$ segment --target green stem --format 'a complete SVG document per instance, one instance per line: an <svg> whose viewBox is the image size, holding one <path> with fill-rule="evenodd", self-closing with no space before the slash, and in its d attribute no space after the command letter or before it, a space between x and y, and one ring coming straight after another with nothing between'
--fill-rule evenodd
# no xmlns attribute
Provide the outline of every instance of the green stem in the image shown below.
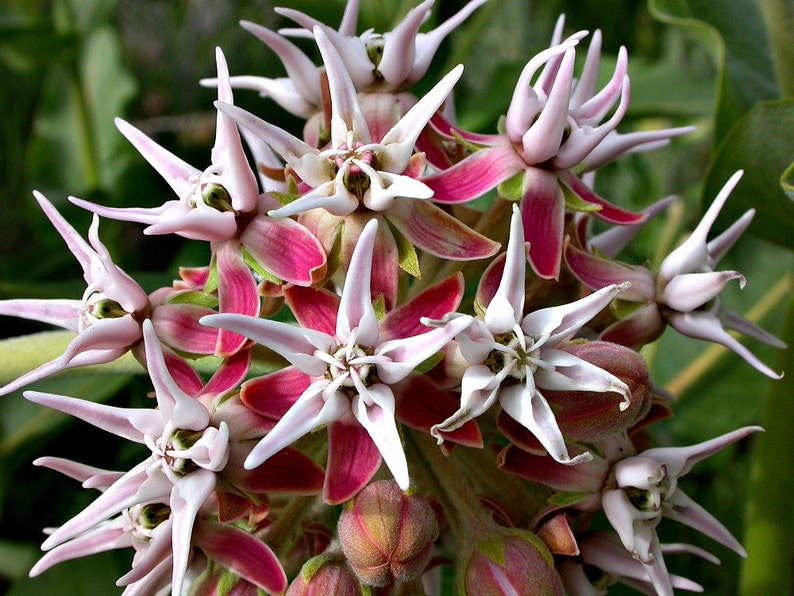
<svg viewBox="0 0 794 596"><path fill-rule="evenodd" d="M68 65L69 93L76 111L79 126L77 126L79 149L86 185L91 189L97 189L100 185L100 179L98 159L95 143L96 138L94 124L90 114L90 109L88 99L86 95L78 63L73 62Z"/></svg>
<svg viewBox="0 0 794 596"><path fill-rule="evenodd" d="M778 366L788 373L783 379L771 382L765 406L763 424L766 432L759 436L755 445L754 462L749 491L745 543L748 556L743 568L739 593L743 596L764 596L772 594L789 594L792 584L792 561L794 557L794 517L792 513L791 497L794 493L794 442L792 436L794 428L794 352L790 348L780 354ZM784 338L791 345L794 334L794 298L789 306Z"/></svg>
<svg viewBox="0 0 794 596"><path fill-rule="evenodd" d="M789 0L759 0L761 10L766 26L774 62L775 70L780 92L783 97L794 97L794 44L792 40L792 30L794 26L794 4Z"/></svg>

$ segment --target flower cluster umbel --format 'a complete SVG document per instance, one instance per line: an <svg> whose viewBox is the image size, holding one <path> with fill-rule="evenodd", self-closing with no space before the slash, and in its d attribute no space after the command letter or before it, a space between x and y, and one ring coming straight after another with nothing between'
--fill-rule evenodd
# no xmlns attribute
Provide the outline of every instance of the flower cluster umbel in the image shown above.
<svg viewBox="0 0 794 596"><path fill-rule="evenodd" d="M131 351L150 376L156 401L149 409L123 408L31 389L24 396L149 448L147 458L129 471L109 471L49 456L35 461L101 492L85 510L49 534L33 576L62 561L104 550L133 547L132 569L117 582L129 593L250 594L387 593L391 586L440 594L439 570L453 559L460 594L599 594L613 580L661 594L700 586L667 572L663 555L682 551L714 559L696 547L661 544L655 529L664 517L687 524L741 554L742 547L721 524L682 492L678 482L698 461L760 429L750 426L695 446L640 449L635 438L668 407L654 390L640 349L670 326L685 335L726 344L765 376L780 377L725 331L734 329L781 348L784 344L721 305L718 294L741 273L714 269L749 224L752 212L709 241L710 228L741 174L732 177L690 237L665 259L657 272L613 258L657 209L635 214L599 196L582 176L630 151L654 149L691 128L619 133L629 102L628 55L621 48L610 80L597 89L602 34L580 31L563 38L564 19L558 21L550 47L529 60L518 80L501 130L486 135L458 128L449 98L464 69L457 65L419 98L412 92L444 38L485 2L474 0L437 28L420 33L434 0L424 0L388 33L357 32L358 1L350 0L337 30L295 10L275 9L300 27L276 32L246 21L243 25L282 59L287 77L230 76L223 52L217 49L217 76L201 83L217 88L216 138L207 163L191 166L123 119L117 128L168 183L174 194L152 209L109 207L70 197L71 202L94 213L87 243L40 192L33 195L83 268L87 288L81 300L0 300L0 314L44 321L76 332L63 355L1 388L3 395L65 369L109 362ZM208 244L211 256L205 267L185 269L175 284L148 294L115 264L99 237L99 217L145 224L144 234L173 234ZM234 105L233 89L254 89L307 122L300 137ZM486 214L464 220L456 207L497 189ZM618 234L590 237L586 221L593 216L614 225ZM221 362L209 381L197 374L194 362L211 354ZM317 66L290 38L313 38L323 63ZM590 520L600 513L615 531L591 532ZM580 41L591 37L580 73L575 68ZM271 372L254 375L251 361L264 358ZM616 299L634 308L609 309Z"/></svg>

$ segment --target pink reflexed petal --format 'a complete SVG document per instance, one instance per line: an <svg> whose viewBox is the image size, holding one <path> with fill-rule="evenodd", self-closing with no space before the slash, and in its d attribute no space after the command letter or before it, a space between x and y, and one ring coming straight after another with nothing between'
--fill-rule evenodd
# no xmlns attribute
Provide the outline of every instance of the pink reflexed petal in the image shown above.
<svg viewBox="0 0 794 596"><path fill-rule="evenodd" d="M395 238L389 226L382 218L378 218L379 225L373 252L371 279L371 294L373 301L383 298L387 311L396 307L398 288L400 280L401 270L399 266L399 256ZM347 250L348 242L353 239L343 238L343 250ZM346 224L346 232L350 231L351 226Z"/></svg>
<svg viewBox="0 0 794 596"><path fill-rule="evenodd" d="M523 450L515 445L509 445L498 456L498 467L503 470L529 480L541 483L559 491L570 492L591 492L598 495L608 471L599 460L581 463L575 466L564 465L555 461L547 455L536 455Z"/></svg>
<svg viewBox="0 0 794 596"><path fill-rule="evenodd" d="M221 313L239 314L243 315L256 316L259 311L259 300L256 281L244 261L240 252L240 247L237 241L227 241L214 247L218 276L218 289L219 309ZM245 342L245 337L236 333L230 333L222 329L218 335L218 341L215 352L219 356L228 356L239 350Z"/></svg>
<svg viewBox="0 0 794 596"><path fill-rule="evenodd" d="M664 281L668 281L678 274L696 272L702 269L708 260L708 252L707 237L713 224L731 193L743 175L743 170L738 170L725 184L699 223L688 238L665 258L660 267L658 277Z"/></svg>
<svg viewBox="0 0 794 596"><path fill-rule="evenodd" d="M763 363L736 339L724 330L718 318L710 312L695 311L687 313L674 313L668 317L669 324L684 335L695 338L718 343L735 352L758 371L773 379L781 379L782 375L775 372Z"/></svg>
<svg viewBox="0 0 794 596"><path fill-rule="evenodd" d="M0 315L11 316L33 320L57 326L78 333L78 318L83 305L81 300L10 299L0 301Z"/></svg>
<svg viewBox="0 0 794 596"><path fill-rule="evenodd" d="M240 25L267 45L279 58L284 66L289 79L294 85L299 95L310 100L318 107L321 102L320 77L319 68L296 46L280 35L250 21L241 21Z"/></svg>
<svg viewBox="0 0 794 596"><path fill-rule="evenodd" d="M438 385L425 375L419 374L412 374L402 381L392 386L396 402L396 417L401 423L430 435L433 426L450 417L458 410L459 400L451 393L441 390ZM481 448L483 444L483 439L478 426L474 421L469 421L453 431L443 431L439 433L444 440L474 448Z"/></svg>
<svg viewBox="0 0 794 596"><path fill-rule="evenodd" d="M174 594L181 594L184 581L192 548L193 527L199 510L209 498L215 488L216 478L214 473L203 469L197 469L179 479L175 486L170 498L171 516L173 521L172 534L172 551L173 555L172 588Z"/></svg>
<svg viewBox="0 0 794 596"><path fill-rule="evenodd" d="M672 278L657 298L658 302L665 305L674 310L681 312L688 312L701 307L720 294L729 281L738 279L741 287L745 286L745 277L735 271L718 271L720 272L682 273Z"/></svg>
<svg viewBox="0 0 794 596"><path fill-rule="evenodd" d="M426 73L431 61L442 41L478 8L488 0L471 0L458 12L436 28L426 33L419 33L414 41L415 49L415 55L413 59L413 66L407 78L407 82L414 83L420 79ZM422 6L426 4L430 5L430 2L425 2Z"/></svg>
<svg viewBox="0 0 794 596"><path fill-rule="evenodd" d="M630 265L616 261L600 258L579 249L568 243L565 253L566 264L579 281L592 290L597 290L615 284L619 284L627 281L631 283L631 287L627 288L621 295L621 299L636 302L654 301L656 292L655 279L651 271L644 267Z"/></svg>
<svg viewBox="0 0 794 596"><path fill-rule="evenodd" d="M387 313L380 322L381 328L380 338L383 342L390 340L411 337L425 332L429 329L419 320L423 317L430 319L439 319L446 314L456 310L460 303L464 290L464 280L462 274L457 273L426 289Z"/></svg>
<svg viewBox="0 0 794 596"><path fill-rule="evenodd" d="M568 113L570 97L572 90L575 55L575 48L570 48L565 51L558 71L545 104L537 117L521 137L523 157L528 164L541 164L553 158L559 151L564 131L568 124Z"/></svg>
<svg viewBox="0 0 794 596"><path fill-rule="evenodd" d="M315 26L313 32L325 66L331 101L331 143L334 148L349 144L350 140L347 133L352 132L355 140L364 143L371 142L369 130L358 101L356 89L342 58L322 26Z"/></svg>
<svg viewBox="0 0 794 596"><path fill-rule="evenodd" d="M473 319L469 316L461 316L450 320L443 328L437 328L422 334L410 337L390 340L380 343L375 350L375 356L384 356L391 361L377 363L378 376L386 384L396 383L404 378L422 362L440 350L453 338L471 324Z"/></svg>
<svg viewBox="0 0 794 596"><path fill-rule="evenodd" d="M572 191L585 202L600 206L600 210L593 212L594 216L608 222L623 225L637 224L644 221L647 217L644 213L637 214L627 211L616 206L608 202L599 196L591 189L579 178L569 170L565 170L557 172L559 179Z"/></svg>
<svg viewBox="0 0 794 596"><path fill-rule="evenodd" d="M525 291L525 277L527 257L527 248L525 244L520 212L518 206L514 204L510 227L509 238L501 281L486 310L484 317L485 323L489 330L495 334L503 334L512 331L520 321L523 314Z"/></svg>
<svg viewBox="0 0 794 596"><path fill-rule="evenodd" d="M416 39L420 27L429 13L434 0L426 0L423 3L411 9L392 31L384 35L384 45L382 57L377 68L386 82L398 87L409 75L416 59Z"/></svg>
<svg viewBox="0 0 794 596"><path fill-rule="evenodd" d="M193 185L202 172L195 168L159 145L135 127L120 118L115 118L115 123L118 129L166 181L178 197L182 198L192 191Z"/></svg>
<svg viewBox="0 0 794 596"><path fill-rule="evenodd" d="M236 124L230 116L218 111L216 118L216 138L211 153L211 160L213 165L220 168L221 180L223 185L229 193L234 208L237 212L250 213L256 211L258 204L258 185L256 177L250 166L242 145L240 134ZM216 48L216 60L218 75L218 100L230 104L234 103L229 80L228 66L220 48Z"/></svg>
<svg viewBox="0 0 794 596"><path fill-rule="evenodd" d="M246 381L242 386L240 395L243 402L250 409L263 416L276 420L281 419L307 389L311 383L311 378L294 366L290 366L272 373Z"/></svg>
<svg viewBox="0 0 794 596"><path fill-rule="evenodd" d="M347 397L338 391L326 399L323 394L323 390L328 386L328 381L322 380L315 383L307 389L272 429L254 448L246 459L244 465L248 470L256 467L290 444L319 427L326 425L339 419L349 410L349 402Z"/></svg>
<svg viewBox="0 0 794 596"><path fill-rule="evenodd" d="M350 407L353 414L358 421L365 429L379 450L384 462L392 473L396 482L403 490L407 490L410 482L406 457L404 452L395 417L395 401L392 391L386 384L376 384L365 388L356 375L351 375L359 393L353 399Z"/></svg>
<svg viewBox="0 0 794 596"><path fill-rule="evenodd" d="M163 423L161 414L155 410L123 408L96 403L82 399L35 391L26 391L23 396L30 401L68 414L130 441L144 443L144 434L151 430L157 433L162 431Z"/></svg>
<svg viewBox="0 0 794 596"><path fill-rule="evenodd" d="M316 495L322 490L325 475L323 468L301 452L292 448L285 448L275 454L253 470L236 469L230 472L225 470L224 475L229 477L233 484L246 492L253 494L262 494L274 492L280 492L301 495Z"/></svg>
<svg viewBox="0 0 794 596"><path fill-rule="evenodd" d="M365 428L350 414L330 424L328 435L329 439L327 468L323 493L324 502L332 505L342 503L350 499L367 485L379 468L382 460L380 452Z"/></svg>
<svg viewBox="0 0 794 596"><path fill-rule="evenodd" d="M252 357L250 350L242 350L224 360L201 391L196 393L196 397L209 395L214 396L220 396L237 387L245 378L250 367Z"/></svg>
<svg viewBox="0 0 794 596"><path fill-rule="evenodd" d="M664 517L677 521L697 530L735 552L741 556L746 558L746 552L739 542L732 535L725 526L698 504L679 489L667 500L672 503L673 507L664 509Z"/></svg>
<svg viewBox="0 0 794 596"><path fill-rule="evenodd" d="M236 106L216 101L215 107L220 111L230 116L239 124L269 144L273 150L292 166L301 178L314 187L328 180L328 172L326 167L320 168L319 151L280 128L271 124Z"/></svg>
<svg viewBox="0 0 794 596"><path fill-rule="evenodd" d="M182 391L189 395L194 395L201 391L204 384L202 379L186 360L171 350L166 346L161 346L164 357L169 373ZM136 357L140 362L145 362L145 356L139 357L139 353L142 349L140 345L136 347Z"/></svg>
<svg viewBox="0 0 794 596"><path fill-rule="evenodd" d="M525 174L525 192L520 204L525 240L530 243L529 262L535 272L544 279L555 279L559 277L563 238L565 210L565 201L556 176L549 172L535 168L528 168Z"/></svg>
<svg viewBox="0 0 794 596"><path fill-rule="evenodd" d="M601 333L599 339L619 344L638 350L644 345L653 341L661 335L666 327L658 306L654 303L649 303L639 308L627 317L612 324Z"/></svg>
<svg viewBox="0 0 794 596"><path fill-rule="evenodd" d="M318 290L293 286L289 286L284 289L284 296L287 304L294 315L298 324L302 327L319 331L331 335L336 334L336 324L340 303L340 297L326 289Z"/></svg>
<svg viewBox="0 0 794 596"><path fill-rule="evenodd" d="M406 199L396 199L392 208L388 213L388 220L415 246L432 255L456 261L472 260L493 256L498 250L500 245L473 230L431 203L424 201L414 201Z"/></svg>
<svg viewBox="0 0 794 596"><path fill-rule="evenodd" d="M440 203L451 204L465 203L480 196L525 169L526 165L509 143L503 143L476 151L451 167L439 172L425 177L421 180L434 192L433 200Z"/></svg>
<svg viewBox="0 0 794 596"><path fill-rule="evenodd" d="M533 433L555 461L568 465L573 465L591 460L592 456L588 451L574 457L570 456L555 417L548 403L539 392L530 393L525 386L519 385L505 386L500 391L499 400L503 410Z"/></svg>
<svg viewBox="0 0 794 596"><path fill-rule="evenodd" d="M571 338L583 326L605 308L618 293L627 288L629 284L607 286L583 298L568 304L541 309L528 314L522 324L523 331L532 338L549 337L544 347L554 347Z"/></svg>
<svg viewBox="0 0 794 596"><path fill-rule="evenodd" d="M205 325L227 329L246 336L250 339L275 351L297 366L306 374L312 376L322 376L328 365L313 355L317 349L327 352L335 343L334 338L322 332L297 327L286 323L242 315L221 314L203 317L200 322Z"/></svg>
<svg viewBox="0 0 794 596"><path fill-rule="evenodd" d="M123 548L128 548L132 546L132 536L118 524L112 525L102 525L55 548L43 556L33 567L29 573L29 577L36 577L51 567L62 562L102 552Z"/></svg>
<svg viewBox="0 0 794 596"><path fill-rule="evenodd" d="M143 327L147 369L155 391L159 410L157 414L161 419L160 425L161 431L165 423L171 423L173 427L198 431L204 430L208 426L210 417L209 412L203 404L184 393L172 377L166 365L165 359L159 341L156 337L152 323L146 320ZM138 416L145 416L148 410L139 411ZM153 435L161 433L147 432L146 434Z"/></svg>
<svg viewBox="0 0 794 596"><path fill-rule="evenodd" d="M403 115L400 119L384 136L381 142L385 147L384 152L387 159L381 164L381 169L400 174L405 168L413 151L416 140L429 121L450 93L463 72L463 66L459 65L453 68L450 72Z"/></svg>
<svg viewBox="0 0 794 596"><path fill-rule="evenodd" d="M112 485L87 507L78 514L56 530L42 543L42 550L48 550L90 529L99 523L119 513L125 509L138 504L160 500L168 496L172 488L172 484L162 474L156 473L150 476L148 468L154 464L148 459L133 468Z"/></svg>
<svg viewBox="0 0 794 596"><path fill-rule="evenodd" d="M280 594L286 591L288 583L286 575L277 557L262 540L232 526L202 520L197 523L194 535L194 544L205 552L213 560L245 580L272 594Z"/></svg>
<svg viewBox="0 0 794 596"><path fill-rule="evenodd" d="M291 219L276 219L261 215L250 222L240 237L240 241L254 258L268 271L280 279L301 286L309 286L324 277L326 270L326 256L321 244L307 229Z"/></svg>
<svg viewBox="0 0 794 596"><path fill-rule="evenodd" d="M214 354L218 339L218 331L199 324L200 317L215 313L212 309L193 304L181 303L174 303L158 306L153 310L151 318L158 336L162 342L180 351L195 354Z"/></svg>
<svg viewBox="0 0 794 596"><path fill-rule="evenodd" d="M346 343L352 331L357 330L355 342L366 347L373 347L379 339L379 325L372 302L371 293L371 276L374 245L378 228L378 221L374 219L367 223L357 241L350 263L340 301L336 327L336 335L342 343Z"/></svg>

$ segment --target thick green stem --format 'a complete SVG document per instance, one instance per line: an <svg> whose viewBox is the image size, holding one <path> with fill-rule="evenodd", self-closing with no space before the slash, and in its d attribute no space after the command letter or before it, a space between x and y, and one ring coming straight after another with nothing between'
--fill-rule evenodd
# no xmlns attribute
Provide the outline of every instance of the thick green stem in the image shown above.
<svg viewBox="0 0 794 596"><path fill-rule="evenodd" d="M783 379L771 382L765 408L763 424L766 432L757 437L747 510L747 521L745 541L748 556L743 569L739 593L744 596L761 596L792 593L792 562L794 558L794 516L792 510L791 498L794 492L794 440L794 351L790 348L781 353L778 364L787 374ZM790 347L794 338L794 298L789 306L784 338Z"/></svg>
<svg viewBox="0 0 794 596"><path fill-rule="evenodd" d="M792 29L794 29L794 4L789 0L759 0L761 10L766 26L780 92L783 97L794 97L794 43L792 39Z"/></svg>

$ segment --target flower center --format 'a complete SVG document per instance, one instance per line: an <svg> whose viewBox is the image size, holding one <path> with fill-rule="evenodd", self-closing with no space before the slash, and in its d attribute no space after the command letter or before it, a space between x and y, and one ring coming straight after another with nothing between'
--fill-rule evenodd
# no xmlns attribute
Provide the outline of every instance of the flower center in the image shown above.
<svg viewBox="0 0 794 596"><path fill-rule="evenodd" d="M133 314L128 312L116 301L107 297L107 295L99 291L92 291L84 301L84 305L79 317L80 328L84 329L101 320L113 318L120 318L128 314Z"/></svg>
<svg viewBox="0 0 794 596"><path fill-rule="evenodd" d="M495 346L483 363L496 375L508 376L518 381L522 381L526 376L528 368L530 373L534 373L542 364L540 356L540 348L531 337L514 333L508 333L494 336Z"/></svg>
<svg viewBox="0 0 794 596"><path fill-rule="evenodd" d="M154 529L169 518L171 514L171 508L167 505L160 503L151 503L143 505L137 505L124 511L124 514L129 522L129 526L128 531L135 537L145 542L151 540Z"/></svg>
<svg viewBox="0 0 794 596"><path fill-rule="evenodd" d="M338 348L334 353L330 354L329 365L325 377L337 388L353 389L355 385L353 375L359 378L365 386L371 384L374 379L373 366L369 361L361 361L370 355L362 348L354 344L350 346L345 345Z"/></svg>
<svg viewBox="0 0 794 596"><path fill-rule="evenodd" d="M376 162L376 155L372 150L358 151L364 144L358 141L348 144L343 144L339 146L333 155L329 157L337 173L342 172L342 182L346 189L361 202L365 194L369 189L371 185L370 175L361 166L373 167Z"/></svg>

